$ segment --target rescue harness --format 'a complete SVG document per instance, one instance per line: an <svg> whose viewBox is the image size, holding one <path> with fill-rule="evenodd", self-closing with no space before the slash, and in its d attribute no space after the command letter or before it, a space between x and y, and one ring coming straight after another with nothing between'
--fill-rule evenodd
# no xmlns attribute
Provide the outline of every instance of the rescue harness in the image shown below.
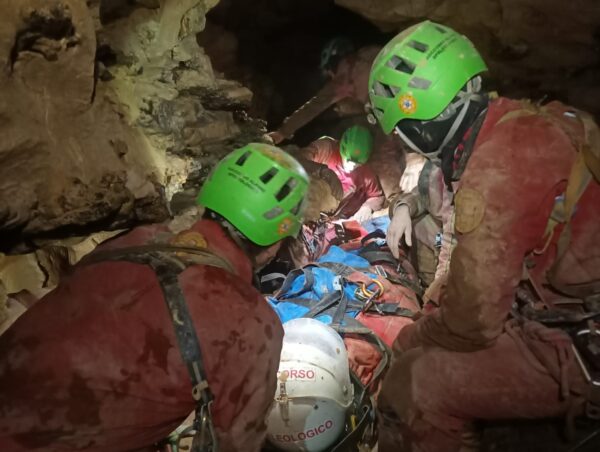
<svg viewBox="0 0 600 452"><path fill-rule="evenodd" d="M523 270L524 278L531 286L533 294L521 288L517 292L517 299L522 305L516 303L512 311L513 321L522 324L525 319L560 329L567 333L571 339L570 351L573 355L583 374L588 386L585 396L586 415L593 419L600 419L600 331L598 331L598 319L600 319L600 280L574 285L561 283L557 277L558 268L568 248L571 237L571 220L575 214L576 206L589 185L594 181L600 184L600 130L591 115L579 110L566 111L561 115L552 112L545 107L523 100L522 108L505 114L498 123L514 118L539 115L565 134L578 152L571 169L564 194L557 199L547 223L543 237L544 245L526 257ZM561 304L579 309L564 309L546 300L536 281L531 277L529 270L534 264L534 256L544 254L552 243L556 245L556 257L546 276L549 286L558 293L566 297ZM577 138L576 127L583 126L584 140Z"/></svg>
<svg viewBox="0 0 600 452"><path fill-rule="evenodd" d="M208 383L200 345L185 298L178 281L178 275L191 265L205 265L219 268L231 273L236 273L234 267L226 260L205 249L167 244L150 244L95 252L82 260L82 264L86 265L108 261L123 261L146 265L154 271L164 296L170 315L181 357L188 371L192 385L192 397L196 402L195 417L191 432L188 428L183 435L193 435L192 452L215 452L219 450L217 438L212 420L211 407L214 398Z"/></svg>

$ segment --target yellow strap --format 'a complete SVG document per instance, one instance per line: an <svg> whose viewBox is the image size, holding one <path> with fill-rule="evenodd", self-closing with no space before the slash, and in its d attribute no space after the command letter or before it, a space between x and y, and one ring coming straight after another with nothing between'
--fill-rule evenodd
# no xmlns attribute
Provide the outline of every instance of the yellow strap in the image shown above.
<svg viewBox="0 0 600 452"><path fill-rule="evenodd" d="M557 252L554 264L548 272L547 276L550 283L554 288L567 295L578 297L584 297L598 290L598 281L594 281L588 284L573 286L564 285L557 282L556 271L569 245L571 237L570 222L576 206L592 179L600 182L600 137L600 130L589 114L584 112L579 112L578 116L583 123L585 135L585 142L579 146L579 153L571 169L564 198L562 209L563 220L564 226L557 243ZM550 218L546 231L552 234L558 222L554 218Z"/></svg>
<svg viewBox="0 0 600 452"><path fill-rule="evenodd" d="M578 116L580 117L584 127L585 135L585 143L580 150L584 156L586 165L589 170L593 175L596 181L600 183L600 129L590 114L586 112L579 112Z"/></svg>

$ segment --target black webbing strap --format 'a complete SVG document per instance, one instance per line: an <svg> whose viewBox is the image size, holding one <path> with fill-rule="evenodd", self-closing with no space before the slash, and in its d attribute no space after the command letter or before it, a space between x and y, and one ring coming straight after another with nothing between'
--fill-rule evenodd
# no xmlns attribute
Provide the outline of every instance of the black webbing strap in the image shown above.
<svg viewBox="0 0 600 452"><path fill-rule="evenodd" d="M384 262L393 265L394 267L398 265L398 260L394 257L390 251L386 251L370 249L365 249L358 254L365 259L371 264L378 262Z"/></svg>
<svg viewBox="0 0 600 452"><path fill-rule="evenodd" d="M288 300L286 299L296 297L312 289L314 282L314 277L311 271L306 267L293 270L289 272L282 285L277 292L275 298L281 301ZM305 279L303 286L299 290L292 292L288 292L294 282L299 275L304 275Z"/></svg>
<svg viewBox="0 0 600 452"><path fill-rule="evenodd" d="M331 326L335 329L337 327L341 325L343 320L346 316L346 312L348 305L348 297L346 296L342 287L340 294L339 303L332 318Z"/></svg>
<svg viewBox="0 0 600 452"><path fill-rule="evenodd" d="M359 450L358 445L367 441L375 439L374 431L375 427L376 415L373 401L369 395L366 388L361 382L354 372L350 371L350 376L355 390L355 394L354 398L355 402L353 410L358 419L355 428L349 431L331 450L331 452L355 452ZM370 432L369 438L365 438L369 425L374 430Z"/></svg>
<svg viewBox="0 0 600 452"><path fill-rule="evenodd" d="M427 160L422 168L421 172L418 179L417 186L418 193L421 198L424 205L429 209L430 208L430 204L429 189L430 185L431 173L435 165L431 160Z"/></svg>
<svg viewBox="0 0 600 452"><path fill-rule="evenodd" d="M126 261L149 266L154 271L164 296L170 315L180 354L189 374L192 384L192 396L198 403L196 414L196 423L202 422L202 434L207 437L198 444L198 450L217 450L217 445L209 410L214 397L209 387L203 362L202 353L197 334L178 280L179 274L190 265L206 265L223 269L230 272L232 267L228 262L206 250L166 245L162 246L148 245L149 246L134 247L103 251L93 253L81 261L82 266L105 261ZM175 256L173 252L194 254L190 264Z"/></svg>
<svg viewBox="0 0 600 452"><path fill-rule="evenodd" d="M369 328L365 326L356 319L347 316L344 319L344 324L333 328L340 334L356 334L361 336L378 348L381 353L382 358L375 370L374 370L372 379L369 386L373 385L383 374L389 365L391 358L391 353L390 349L381 339L378 335Z"/></svg>

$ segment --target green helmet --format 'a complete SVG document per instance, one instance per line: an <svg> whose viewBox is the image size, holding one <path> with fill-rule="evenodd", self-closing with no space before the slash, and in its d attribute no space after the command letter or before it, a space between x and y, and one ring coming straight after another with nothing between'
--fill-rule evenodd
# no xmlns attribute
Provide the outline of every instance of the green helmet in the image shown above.
<svg viewBox="0 0 600 452"><path fill-rule="evenodd" d="M373 144L373 137L367 128L360 126L352 126L346 130L342 136L340 143L340 153L343 160L363 164L367 162L372 152Z"/></svg>
<svg viewBox="0 0 600 452"><path fill-rule="evenodd" d="M369 79L369 95L373 112L385 133L389 134L402 119L430 120L442 113L461 89L470 79L487 70L487 66L471 42L464 36L445 26L428 21L424 21L405 30L392 39L380 52L373 62Z"/></svg>
<svg viewBox="0 0 600 452"><path fill-rule="evenodd" d="M271 245L288 236L296 236L302 225L303 202L309 186L309 178L301 164L288 154L277 147L260 143L251 143L227 155L217 164L202 187L196 202L221 215L253 243L262 246Z"/></svg>

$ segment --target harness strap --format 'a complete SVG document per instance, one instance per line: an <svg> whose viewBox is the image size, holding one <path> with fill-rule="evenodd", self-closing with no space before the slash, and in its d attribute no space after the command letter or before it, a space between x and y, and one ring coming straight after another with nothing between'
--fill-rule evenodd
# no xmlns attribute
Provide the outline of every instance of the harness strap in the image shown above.
<svg viewBox="0 0 600 452"><path fill-rule="evenodd" d="M289 297L296 297L306 292L312 288L314 284L314 275L305 266L303 268L292 270L285 279L282 285L278 291L275 298L279 300ZM291 287L294 282L299 275L304 275L305 281L303 285L299 290L290 293L286 293Z"/></svg>
<svg viewBox="0 0 600 452"><path fill-rule="evenodd" d="M600 280L593 281L581 284L563 284L558 281L557 273L559 265L566 252L571 239L571 230L570 221L575 211L576 206L586 189L594 179L596 183L600 183L600 131L590 114L579 110L577 114L583 124L586 141L578 146L579 151L569 177L562 210L560 204L556 207L559 211L558 216L562 215L563 229L557 243L557 255L554 263L548 272L547 276L550 283L556 290L566 295L578 298L584 298L593 293L600 293ZM548 234L553 234L555 228L559 223L551 216L547 229Z"/></svg>
<svg viewBox="0 0 600 452"><path fill-rule="evenodd" d="M281 279L285 280L287 276L281 273L275 272L274 273L270 273L262 276L260 279L260 284L265 283Z"/></svg>
<svg viewBox="0 0 600 452"><path fill-rule="evenodd" d="M536 115L541 116L564 133L578 152L570 171L566 189L562 200L556 203L548 221L544 235L546 239L544 247L533 252L539 254L544 253L552 241L557 225L564 225L556 243L557 251L554 263L547 273L547 278L551 286L560 293L575 298L584 298L592 293L600 293L600 280L574 285L560 283L557 276L558 267L566 252L571 239L571 229L570 224L577 204L592 180L600 184L600 130L590 114L579 110L564 113L561 119L543 107L527 101L522 101L522 109L512 111L501 117L497 124L516 118ZM583 127L585 139L581 142L575 131L575 122L568 123L565 117L574 120L578 119Z"/></svg>
<svg viewBox="0 0 600 452"><path fill-rule="evenodd" d="M334 328L339 334L356 334L363 337L378 348L381 353L382 358L377 367L375 368L371 382L369 386L373 386L380 378L388 367L391 360L391 352L389 347L382 341L380 337L369 328L365 326L357 320L346 316L344 325L339 325Z"/></svg>
<svg viewBox="0 0 600 452"><path fill-rule="evenodd" d="M574 298L585 299L591 295L600 293L600 280L575 285L561 283L557 275L560 264L566 253L571 239L571 223L577 204L592 181L600 182L600 130L590 114L582 111L565 112L559 117L551 113L544 107L523 101L523 108L508 113L502 117L498 123L514 118L526 116L539 115L564 133L578 152L570 171L564 196L555 203L544 233L545 243L541 250L534 250L533 254L543 254L554 239L556 228L562 224L562 230L556 241L556 256L552 265L547 272L546 277L551 287L559 293ZM534 321L523 326L526 339L531 336L548 342L561 342L560 347L556 344L559 369L553 369L553 362L545 362L545 355L540 353L538 357L548 371L554 370L554 377L560 385L563 397L568 400L569 389L566 371L567 367L566 363L572 359L573 354L579 356L572 341L552 341L545 336L561 330L544 330ZM588 381L588 394L582 395L589 414L597 411L596 405L600 399L600 388L592 381ZM572 421L575 405L573 404L567 415L568 425L572 427ZM576 129L579 125L583 126L584 140L580 139ZM542 300L541 292L531 277L529 279ZM535 341L529 341L529 348L535 353ZM579 364L585 375L586 364L578 359ZM585 319L592 325L595 314ZM524 263L525 274L528 275L527 262ZM574 320L563 316L562 320ZM507 332L511 335L511 329L507 327ZM550 304L551 311L556 311Z"/></svg>
<svg viewBox="0 0 600 452"><path fill-rule="evenodd" d="M325 313L329 309L339 304L341 300L342 296L342 291L334 291L326 295L317 303L312 306L307 313L304 314L303 317L308 318L314 318ZM311 302L315 300L304 300ZM291 301L293 300L283 300L286 301ZM294 301L296 303L298 301Z"/></svg>
<svg viewBox="0 0 600 452"><path fill-rule="evenodd" d="M81 262L85 265L110 260L129 260L128 258L133 255L142 255L146 253L159 252L172 253L180 257L184 255L195 264L208 265L223 269L233 274L237 274L236 269L232 266L230 262L223 258L214 254L206 249L167 244L149 244L145 245L127 247L116 249L95 251L82 259ZM179 259L176 260L185 268L186 265ZM166 258L165 254L162 258Z"/></svg>
<svg viewBox="0 0 600 452"><path fill-rule="evenodd" d="M467 137L464 142L460 151L460 152L455 153L452 171L452 181L459 181L466 167L472 153L475 147L475 143L485 119L486 118L487 108L481 112L472 125Z"/></svg>
<svg viewBox="0 0 600 452"><path fill-rule="evenodd" d="M192 385L192 396L197 403L195 425L197 435L194 441L194 450L205 452L219 450L210 412L210 408L214 397L210 389L207 379L198 337L178 280L179 274L189 266L176 255L183 253L193 256L192 264L206 265L218 268L234 273L232 265L224 259L204 249L171 245L152 244L148 245L95 252L83 259L80 265L87 265L107 261L125 261L149 266L154 271L164 296L170 315L181 357L188 371Z"/></svg>
<svg viewBox="0 0 600 452"><path fill-rule="evenodd" d="M359 256L363 257L365 259L371 264L378 262L384 262L396 266L398 265L398 261L394 257L390 251L385 251L370 249L371 250L366 250L359 252Z"/></svg>
<svg viewBox="0 0 600 452"><path fill-rule="evenodd" d="M348 307L348 298L345 294L343 288L340 290L340 294L339 303L335 312L332 319L331 325L334 329L338 326L341 325L343 320L346 315L346 311Z"/></svg>
<svg viewBox="0 0 600 452"><path fill-rule="evenodd" d="M341 276L341 277L345 278L351 275L352 273L365 271L366 269L357 270L355 268L345 264L337 262L324 262L317 264L319 265L314 264L314 266L322 267L330 270L337 275Z"/></svg>
<svg viewBox="0 0 600 452"><path fill-rule="evenodd" d="M378 229L373 230L375 231L369 233L361 239L361 245L364 246L368 246L370 241L374 239L385 239L386 235L384 231L378 228Z"/></svg>
<svg viewBox="0 0 600 452"><path fill-rule="evenodd" d="M353 452L358 450L357 444L367 442L375 438L375 429L376 416L374 406L374 402L368 394L367 389L361 382L357 376L351 370L350 374L352 382L356 392L357 387L361 392L355 397L354 410L358 417L358 421L354 427L331 449L331 452ZM372 426L372 431L367 432L368 426Z"/></svg>
<svg viewBox="0 0 600 452"><path fill-rule="evenodd" d="M417 188L419 195L423 203L429 210L430 202L429 189L432 170L435 168L435 164L431 160L427 159L422 169L417 182Z"/></svg>

